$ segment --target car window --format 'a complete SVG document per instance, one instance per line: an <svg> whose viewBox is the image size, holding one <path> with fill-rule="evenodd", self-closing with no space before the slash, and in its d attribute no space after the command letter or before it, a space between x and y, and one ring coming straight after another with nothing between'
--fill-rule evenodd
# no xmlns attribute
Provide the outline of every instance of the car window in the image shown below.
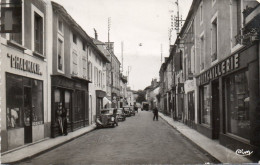
<svg viewBox="0 0 260 165"><path fill-rule="evenodd" d="M105 110L101 111L101 114L109 114L110 112L110 110Z"/></svg>

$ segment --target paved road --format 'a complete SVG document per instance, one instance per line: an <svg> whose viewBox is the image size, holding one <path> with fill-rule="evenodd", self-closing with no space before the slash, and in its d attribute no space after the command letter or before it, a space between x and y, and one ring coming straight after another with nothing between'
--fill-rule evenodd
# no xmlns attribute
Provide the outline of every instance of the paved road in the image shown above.
<svg viewBox="0 0 260 165"><path fill-rule="evenodd" d="M196 164L200 164L213 161L208 156L198 149L190 142L188 141L179 133L160 119L157 121L152 121L152 112L140 111L137 115L126 119L126 122L120 122L118 127L113 128L99 129L89 133L61 146L39 156L25 162L20 163L22 164L97 164Z"/></svg>

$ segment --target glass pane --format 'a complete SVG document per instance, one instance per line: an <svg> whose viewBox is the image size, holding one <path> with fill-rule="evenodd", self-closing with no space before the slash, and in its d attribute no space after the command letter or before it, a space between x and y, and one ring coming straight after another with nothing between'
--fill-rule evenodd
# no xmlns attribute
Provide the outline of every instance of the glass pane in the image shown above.
<svg viewBox="0 0 260 165"><path fill-rule="evenodd" d="M43 92L43 85L42 81L34 80L32 80L32 115L33 125L43 124Z"/></svg>
<svg viewBox="0 0 260 165"><path fill-rule="evenodd" d="M228 132L232 133L236 135L244 138L249 139L250 131L249 133L250 128L249 109L249 99L250 101L249 93L247 77L248 71L241 73L234 75L233 75L226 79L225 85L226 85L227 104L228 124Z"/></svg>
<svg viewBox="0 0 260 165"><path fill-rule="evenodd" d="M65 108L67 111L67 118L68 122L70 122L71 114L70 115L71 103L71 93L69 91L65 91Z"/></svg>
<svg viewBox="0 0 260 165"><path fill-rule="evenodd" d="M54 91L54 102L56 103L61 102L60 97L60 90L56 89Z"/></svg>
<svg viewBox="0 0 260 165"><path fill-rule="evenodd" d="M22 111L23 101L23 94L22 77L14 75L8 74L6 76L6 87L7 111L7 127L10 128L22 127L23 125L23 115Z"/></svg>
<svg viewBox="0 0 260 165"><path fill-rule="evenodd" d="M202 123L209 125L210 125L210 112L211 114L210 110L211 112L210 105L210 100L211 102L210 97L211 99L209 85L205 85L202 89L201 93L202 92L201 104L202 110Z"/></svg>

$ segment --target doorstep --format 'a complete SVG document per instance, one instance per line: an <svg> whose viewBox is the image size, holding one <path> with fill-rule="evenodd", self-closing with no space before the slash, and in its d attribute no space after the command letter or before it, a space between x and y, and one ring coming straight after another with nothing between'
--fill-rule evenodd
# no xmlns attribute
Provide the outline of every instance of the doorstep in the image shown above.
<svg viewBox="0 0 260 165"><path fill-rule="evenodd" d="M245 157L236 155L236 153L220 144L219 143L218 141L215 141L201 134L195 130L180 122L175 121L170 117L166 116L163 114L159 112L159 116L163 119L170 125L178 131L183 135L193 142L216 159L222 163L240 164L243 163L251 163L253 162Z"/></svg>
<svg viewBox="0 0 260 165"><path fill-rule="evenodd" d="M60 136L55 138L51 138L45 139L41 141L24 146L18 148L13 150L2 153L1 154L1 163L5 163L3 164L18 162L28 158L30 158L45 151L49 150L57 146L67 142L74 139L91 131L95 129L96 128L96 124L92 124L92 125L82 128L73 132L71 132L66 136Z"/></svg>

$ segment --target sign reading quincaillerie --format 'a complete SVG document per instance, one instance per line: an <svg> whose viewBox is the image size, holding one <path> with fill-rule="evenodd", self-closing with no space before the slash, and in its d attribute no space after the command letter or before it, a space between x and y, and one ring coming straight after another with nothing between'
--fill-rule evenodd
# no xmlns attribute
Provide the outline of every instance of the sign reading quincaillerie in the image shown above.
<svg viewBox="0 0 260 165"><path fill-rule="evenodd" d="M40 71L40 65L36 63L24 59L19 57L7 54L7 57L10 58L10 63L11 67L16 69L32 73L39 75L43 75L42 74Z"/></svg>
<svg viewBox="0 0 260 165"><path fill-rule="evenodd" d="M216 65L204 72L200 75L199 76L199 81L200 85L207 83L211 80L221 76L222 75L223 75L238 68L239 66L239 55L237 54L235 54L233 55L221 62L220 62Z"/></svg>

